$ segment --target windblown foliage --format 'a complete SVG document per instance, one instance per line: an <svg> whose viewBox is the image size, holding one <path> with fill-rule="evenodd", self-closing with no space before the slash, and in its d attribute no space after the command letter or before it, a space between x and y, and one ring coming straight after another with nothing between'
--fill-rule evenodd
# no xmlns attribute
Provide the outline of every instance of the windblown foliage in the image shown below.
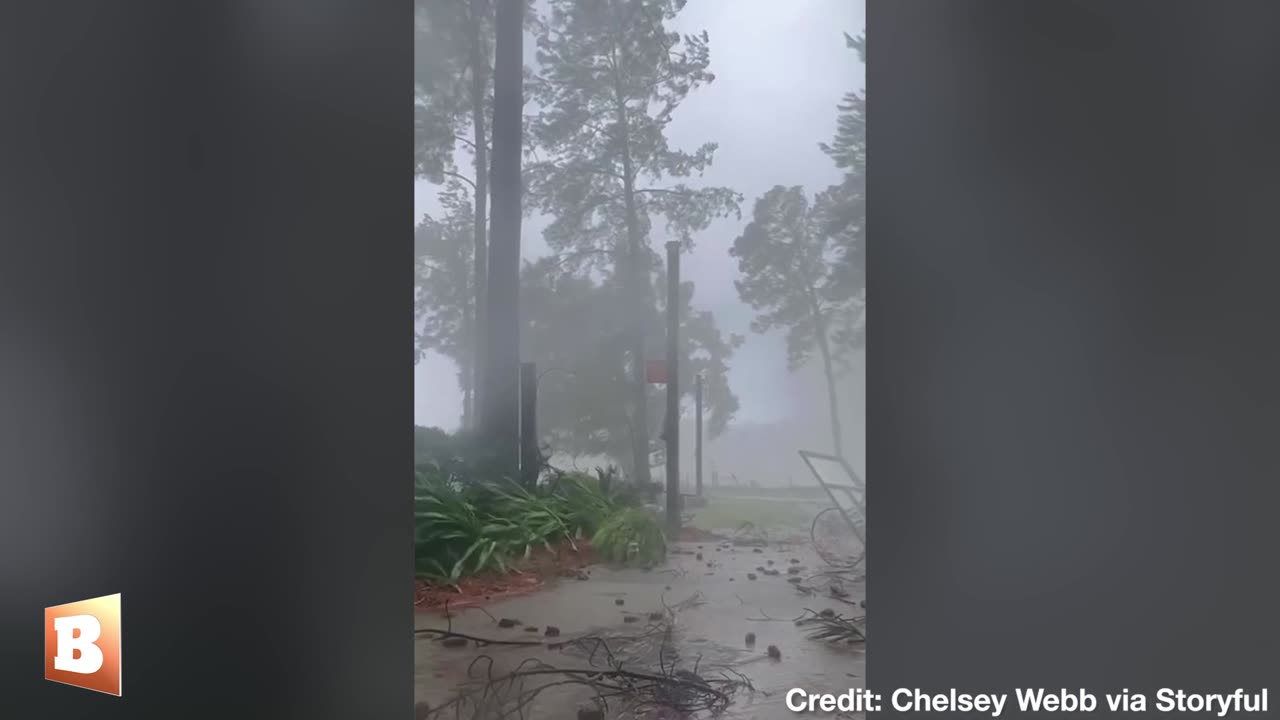
<svg viewBox="0 0 1280 720"><path fill-rule="evenodd" d="M580 539L597 533L612 517L632 505L636 496L627 486L615 485L605 491L596 478L580 473L558 474L547 484L529 490L510 480L490 480L466 457L469 441L432 429L418 428L414 434L418 464L415 483L415 553L418 576L437 584L455 584L467 576L487 572L507 572L537 548L553 549L559 542L574 547Z"/></svg>
<svg viewBox="0 0 1280 720"><path fill-rule="evenodd" d="M827 298L834 300L849 300L861 305L865 302L866 210L866 92L848 92L838 107L837 131L832 143L821 143L820 147L845 173L843 181L820 194L814 208L823 218L826 231L835 242L837 251L832 260L832 279ZM860 313L846 315L837 342L848 347L860 347L865 339ZM847 46L857 53L858 61L866 66L866 35L855 37L845 34Z"/></svg>
<svg viewBox="0 0 1280 720"><path fill-rule="evenodd" d="M597 556L608 562L638 565L654 565L666 557L666 540L657 517L651 512L642 508L632 508L615 513L600 529L592 539L593 549Z"/></svg>

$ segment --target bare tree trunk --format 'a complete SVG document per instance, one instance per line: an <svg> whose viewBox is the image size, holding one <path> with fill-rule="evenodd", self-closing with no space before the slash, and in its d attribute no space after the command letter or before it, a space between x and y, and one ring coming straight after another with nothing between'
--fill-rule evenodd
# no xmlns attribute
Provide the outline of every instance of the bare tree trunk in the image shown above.
<svg viewBox="0 0 1280 720"><path fill-rule="evenodd" d="M471 108L473 132L475 179L473 232L474 288L475 293L473 306L474 328L484 328L484 316L488 254L488 233L487 229L489 178L485 108L487 84L487 54L483 39L481 19L487 12L487 0L471 0L470 21ZM481 403L485 345L483 332L473 332L470 372L473 380L471 392L465 401L469 403L472 417Z"/></svg>
<svg viewBox="0 0 1280 720"><path fill-rule="evenodd" d="M519 467L519 374L520 322L518 298L521 239L521 172L523 89L523 14L526 0L498 0L495 19L494 110L492 166L490 178L493 201L491 239L484 316L485 347L481 421L495 472L516 479Z"/></svg>
<svg viewBox="0 0 1280 720"><path fill-rule="evenodd" d="M623 138L623 175L627 241L624 281L628 289L628 306L632 312L628 320L632 361L632 382L631 395L632 413L631 432L634 479L639 486L647 488L651 482L650 453L647 406L647 379L646 375L644 314L649 278L648 265L643 240L639 228L635 198L634 177L629 148L625 111L620 111L619 122Z"/></svg>
<svg viewBox="0 0 1280 720"><path fill-rule="evenodd" d="M834 454L839 457L844 458L843 447L843 435L839 412L837 389L833 360L827 333L825 319L820 316L815 319L818 345L822 361L826 383Z"/></svg>
<svg viewBox="0 0 1280 720"><path fill-rule="evenodd" d="M471 358L463 354L460 372L460 382L463 395L463 404L461 426L464 431L472 429L474 422L475 407L474 402L474 390L476 378L476 369L473 349ZM464 311L464 330L463 335L464 343L473 348L479 334L474 315L474 301Z"/></svg>
<svg viewBox="0 0 1280 720"><path fill-rule="evenodd" d="M621 256L626 262L621 268L630 314L627 320L632 368L631 407L631 431L633 479L639 486L648 489L651 484L650 450L647 405L648 384L646 374L644 310L646 305L650 276L645 244L639 225L635 183L635 170L630 152L630 138L626 99L621 76L621 59L613 57L614 88L622 167L623 190L625 209L626 250Z"/></svg>

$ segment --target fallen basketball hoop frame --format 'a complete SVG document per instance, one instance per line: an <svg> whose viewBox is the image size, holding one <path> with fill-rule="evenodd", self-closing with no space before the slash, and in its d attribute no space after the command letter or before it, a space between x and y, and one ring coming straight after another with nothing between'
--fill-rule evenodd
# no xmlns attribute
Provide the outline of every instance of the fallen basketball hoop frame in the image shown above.
<svg viewBox="0 0 1280 720"><path fill-rule="evenodd" d="M797 451L802 459L832 502L834 507L843 517L862 546L866 548L866 539L864 534L865 520L865 484L844 458L829 454L804 450ZM827 481L815 465L815 461L834 463L840 466L848 478L850 483L835 483ZM847 508L845 502L842 502L837 492L847 497L847 502L852 508ZM858 522L851 511L863 522Z"/></svg>

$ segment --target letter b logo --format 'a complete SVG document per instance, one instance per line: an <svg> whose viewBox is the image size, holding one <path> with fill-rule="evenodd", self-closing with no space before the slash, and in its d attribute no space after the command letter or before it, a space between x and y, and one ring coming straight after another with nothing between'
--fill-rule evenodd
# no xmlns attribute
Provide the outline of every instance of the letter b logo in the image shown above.
<svg viewBox="0 0 1280 720"><path fill-rule="evenodd" d="M96 643L101 638L101 624L93 615L79 615L77 616L55 617L53 623L57 639L54 660L54 670L70 672L82 675L91 675L98 672L104 664L104 654Z"/></svg>
<svg viewBox="0 0 1280 720"><path fill-rule="evenodd" d="M121 640L120 595L116 594L45 609L45 677L49 680L117 696L121 696Z"/></svg>

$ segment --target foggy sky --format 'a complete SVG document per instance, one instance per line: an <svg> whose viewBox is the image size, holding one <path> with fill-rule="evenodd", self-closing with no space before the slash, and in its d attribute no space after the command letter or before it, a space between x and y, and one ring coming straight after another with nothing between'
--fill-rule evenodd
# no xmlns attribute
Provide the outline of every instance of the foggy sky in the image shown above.
<svg viewBox="0 0 1280 720"><path fill-rule="evenodd" d="M859 34L865 27L865 0L691 0L679 16L676 29L688 33L708 31L715 82L693 92L675 113L668 135L673 146L691 150L707 140L720 143L712 168L694 184L727 185L744 194L743 219L723 219L695 237L695 249L683 259L682 275L696 283L695 307L713 311L722 331L742 334L747 340L732 359L730 381L741 402L737 424L813 419L825 433L825 405L812 372L789 375L781 334L762 336L748 330L753 311L739 301L733 282L738 272L728 250L748 219L753 201L774 185L803 185L811 195L841 180L842 174L818 147L819 141L830 141L836 131L837 105L846 91L863 88L864 75L853 51L847 48L842 33ZM462 400L453 363L433 354L415 368L415 423L453 429L458 425ZM842 388L841 399L860 456L862 443L861 378L854 378ZM548 253L540 233L545 221L525 219L522 243L527 259ZM427 212L435 212L437 187L422 181L415 183L415 223ZM661 245L661 226L656 226L653 243Z"/></svg>

